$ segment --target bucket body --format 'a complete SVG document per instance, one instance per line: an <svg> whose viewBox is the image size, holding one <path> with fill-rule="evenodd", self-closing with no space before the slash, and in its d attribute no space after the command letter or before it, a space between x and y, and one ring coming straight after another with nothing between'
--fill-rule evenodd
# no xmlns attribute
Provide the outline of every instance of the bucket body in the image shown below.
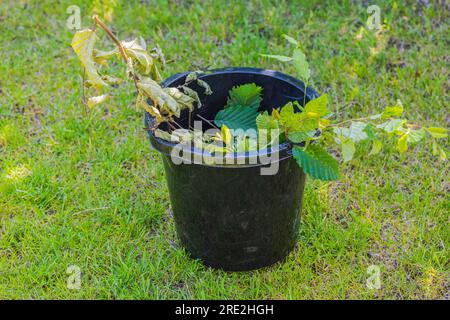
<svg viewBox="0 0 450 320"><path fill-rule="evenodd" d="M192 258L199 259L209 266L229 271L241 271L255 269L270 265L285 258L295 246L299 227L301 206L305 181L305 175L290 154L290 146L286 143L280 145L277 150L269 151L277 154L277 170L275 174L261 174L261 169L269 165L258 163L235 165L210 165L203 163L175 164L170 154L175 144L155 137L153 132L149 132L150 142L162 155L174 218L179 239ZM298 101L301 105L319 95L311 89L305 90L304 84L299 80L275 71L247 68L228 68L213 71L200 77L210 85L213 92L210 96L199 95L203 105L197 112L207 119L214 119L215 115L225 105L229 90L235 86L253 82L263 88L263 99L260 111L281 107L289 101ZM168 78L163 82L163 86L173 87L183 84L187 73L182 73ZM187 128L187 114L182 114L178 123ZM250 152L234 156L241 157L247 160L253 156ZM146 125L151 125L153 119L146 113ZM192 85L192 89L202 92L201 88ZM192 153L197 153L202 151L192 149Z"/></svg>

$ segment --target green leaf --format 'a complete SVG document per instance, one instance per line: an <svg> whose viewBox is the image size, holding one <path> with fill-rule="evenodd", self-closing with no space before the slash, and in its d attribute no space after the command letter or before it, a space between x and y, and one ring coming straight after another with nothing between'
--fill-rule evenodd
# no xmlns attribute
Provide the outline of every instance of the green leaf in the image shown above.
<svg viewBox="0 0 450 320"><path fill-rule="evenodd" d="M439 156L440 160L444 161L445 159L446 161L447 157L446 153L442 147L439 147Z"/></svg>
<svg viewBox="0 0 450 320"><path fill-rule="evenodd" d="M256 111L259 107L259 105L262 100L261 94L262 90L262 87L258 86L254 83L246 84L234 87L230 90L226 108L237 106L248 107L252 108Z"/></svg>
<svg viewBox="0 0 450 320"><path fill-rule="evenodd" d="M355 142L359 142L368 138L368 137L367 133L363 130L365 129L367 125L366 123L354 121L353 123L352 121L349 131L349 135L348 137Z"/></svg>
<svg viewBox="0 0 450 320"><path fill-rule="evenodd" d="M256 124L258 129L267 129L265 130L277 129L279 128L279 124L277 120L275 119L270 115L269 115L267 111L265 111L257 116L256 120Z"/></svg>
<svg viewBox="0 0 450 320"><path fill-rule="evenodd" d="M283 34L283 37L290 43L296 46L299 46L299 42L295 39L286 34Z"/></svg>
<svg viewBox="0 0 450 320"><path fill-rule="evenodd" d="M254 108L237 105L238 106L229 107L222 110L218 112L214 120L214 122L218 127L222 127L222 125L226 125L229 129L241 129L246 130L252 128L256 128L256 120L258 113Z"/></svg>
<svg viewBox="0 0 450 320"><path fill-rule="evenodd" d="M334 128L334 133L336 134L338 142L341 138L349 139L355 142L359 142L368 138L368 137L367 133L363 130L366 128L367 124L362 122L360 122L354 121L356 122L352 122L351 126L348 128L344 128L338 127Z"/></svg>
<svg viewBox="0 0 450 320"><path fill-rule="evenodd" d="M256 124L258 131L258 135L261 139L262 136L265 140L265 138L270 142L276 134L279 134L279 124L277 119L275 119L265 111L257 116L256 120ZM274 130L276 130L275 135L273 133Z"/></svg>
<svg viewBox="0 0 450 320"><path fill-rule="evenodd" d="M355 144L352 140L348 139L346 139L341 142L341 146L343 161L346 162L347 162L354 158L353 157L356 149L355 148Z"/></svg>
<svg viewBox="0 0 450 320"><path fill-rule="evenodd" d="M439 154L439 147L438 143L434 140L432 142L432 154L436 156L437 155Z"/></svg>
<svg viewBox="0 0 450 320"><path fill-rule="evenodd" d="M364 129L364 131L367 135L367 137L371 140L373 140L377 139L377 134L374 128L374 125L370 123L368 123Z"/></svg>
<svg viewBox="0 0 450 320"><path fill-rule="evenodd" d="M292 103L293 102L288 102L287 104L282 107L279 113L280 122L282 125L292 118L295 114L294 107Z"/></svg>
<svg viewBox="0 0 450 320"><path fill-rule="evenodd" d="M297 113L296 116L298 116L298 125L291 130L294 131L306 131L308 132L315 129L319 128L319 121L320 119L317 113L309 112L300 112L302 113Z"/></svg>
<svg viewBox="0 0 450 320"><path fill-rule="evenodd" d="M424 129L422 128L415 130L409 130L408 135L408 142L413 144L418 142L422 140L426 137L426 133Z"/></svg>
<svg viewBox="0 0 450 320"><path fill-rule="evenodd" d="M298 118L296 118L294 108L292 102L288 102L285 106L282 107L279 113L279 121L282 126L288 128L290 128L297 122Z"/></svg>
<svg viewBox="0 0 450 320"><path fill-rule="evenodd" d="M327 94L324 94L319 97L315 99L308 102L305 107L305 111L308 112L312 112L316 113L321 117L325 116L328 113L327 106L328 101Z"/></svg>
<svg viewBox="0 0 450 320"><path fill-rule="evenodd" d="M377 128L379 128L389 133L395 132L397 130L407 121L403 119L391 119L393 120L389 120L379 125L377 125Z"/></svg>
<svg viewBox="0 0 450 320"><path fill-rule="evenodd" d="M398 139L397 144L397 150L401 153L403 153L407 151L408 147L407 142L408 134L404 134Z"/></svg>
<svg viewBox="0 0 450 320"><path fill-rule="evenodd" d="M444 138L448 137L448 130L444 128L438 127L428 127L430 128L426 128L426 131L431 134L431 136L438 139L440 138Z"/></svg>
<svg viewBox="0 0 450 320"><path fill-rule="evenodd" d="M440 160L444 161L445 159L446 161L447 157L445 150L439 146L437 142L434 140L433 139L432 150L432 154L438 156L439 156Z"/></svg>
<svg viewBox="0 0 450 320"><path fill-rule="evenodd" d="M294 146L293 151L293 155L298 164L303 168L304 172L310 175L311 177L323 180L336 180L339 178L339 174L338 163L330 154L320 147L316 145L309 145L307 149L305 150L302 148Z"/></svg>
<svg viewBox="0 0 450 320"><path fill-rule="evenodd" d="M102 80L95 65L94 56L94 47L96 40L96 35L94 30L88 29L84 29L76 32L72 41L71 45L73 49L79 58L84 68L89 82L96 87L107 86L109 85L106 82Z"/></svg>
<svg viewBox="0 0 450 320"><path fill-rule="evenodd" d="M261 54L261 56L268 58L275 59L282 62L288 62L293 60L293 58L291 57L280 55L275 55Z"/></svg>
<svg viewBox="0 0 450 320"><path fill-rule="evenodd" d="M295 113L295 111L292 103L290 102L282 107L278 117L280 124L284 127L286 132L307 132L315 129L319 127L319 114L312 112L301 112Z"/></svg>
<svg viewBox="0 0 450 320"><path fill-rule="evenodd" d="M311 135L307 132L299 131L301 132L289 132L288 134L288 138L291 142L296 143L301 143L307 141L311 139Z"/></svg>
<svg viewBox="0 0 450 320"><path fill-rule="evenodd" d="M382 143L378 140L373 140L372 143L372 148L369 154L369 156L371 155L375 155L377 154L381 151L382 147Z"/></svg>
<svg viewBox="0 0 450 320"><path fill-rule="evenodd" d="M305 54L298 48L294 50L292 58L293 58L293 62L299 77L306 82L308 82L310 77L309 63L306 60Z"/></svg>
<svg viewBox="0 0 450 320"><path fill-rule="evenodd" d="M397 103L397 105L389 107L386 107L381 115L382 120L383 119L387 119L393 117L398 117L402 115L404 110L403 105L402 105L400 100L398 100Z"/></svg>

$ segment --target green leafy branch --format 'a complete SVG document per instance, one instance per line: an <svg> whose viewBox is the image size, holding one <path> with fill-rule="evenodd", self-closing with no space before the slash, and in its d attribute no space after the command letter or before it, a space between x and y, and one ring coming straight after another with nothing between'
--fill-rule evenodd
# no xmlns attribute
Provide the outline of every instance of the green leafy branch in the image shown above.
<svg viewBox="0 0 450 320"><path fill-rule="evenodd" d="M438 139L448 138L448 129L437 127L425 127L401 117L405 109L399 100L396 105L385 108L382 113L355 119L350 119L335 123L329 119L332 114L327 107L328 99L326 94L308 102L304 107L295 102L290 102L281 108L273 109L272 114L262 113L257 118L258 130L281 130L282 135L293 144L293 156L304 171L313 177L324 180L333 180L339 178L338 162L325 150L338 144L344 162L350 161L354 156L357 144L363 141L370 141L372 145L369 155L379 154L383 147L383 135L396 139L396 148L401 153L407 152L409 146L430 138L432 154L437 155L442 160L448 158L443 147L439 145ZM300 48L300 44L294 39L285 35L286 39L296 47L292 56L266 55L262 56L276 59L283 62L293 62L297 72L297 76L307 83L310 77L309 64ZM294 105L298 108L300 112L295 112Z"/></svg>
<svg viewBox="0 0 450 320"><path fill-rule="evenodd" d="M326 117L330 115L327 106L327 95L323 95L318 98L308 102L304 108L296 104L301 112L294 112L294 103L290 102L281 108L273 110L271 116L267 112L259 115L256 120L259 130L268 130L279 129L282 135L293 144L293 156L304 171L313 177L324 180L333 180L339 178L339 172L336 160L325 150L336 146L340 147L341 155L344 162L350 161L354 156L357 144L363 141L370 141L372 145L369 155L379 154L383 147L383 136L396 139L397 150L401 153L408 151L408 145L413 145L428 138L431 139L431 147L433 155L438 155L441 160L446 160L446 152L438 143L438 139L448 138L447 129L438 127L424 127L400 117L403 115L403 107L399 101L396 106L386 107L382 113L377 114L362 118L352 119L334 123Z"/></svg>
<svg viewBox="0 0 450 320"><path fill-rule="evenodd" d="M282 35L286 40L295 47L293 51L291 56L265 54L261 54L261 56L277 60L283 62L292 62L295 68L297 77L304 81L307 86L309 82L311 75L309 65L306 59L306 57L301 48L301 44L293 38L287 35Z"/></svg>

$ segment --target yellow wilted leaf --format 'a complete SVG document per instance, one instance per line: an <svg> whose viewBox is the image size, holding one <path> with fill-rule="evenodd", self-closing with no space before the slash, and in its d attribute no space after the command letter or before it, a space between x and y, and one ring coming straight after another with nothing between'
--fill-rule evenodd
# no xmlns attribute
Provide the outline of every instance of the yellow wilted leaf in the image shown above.
<svg viewBox="0 0 450 320"><path fill-rule="evenodd" d="M276 120L280 119L280 115L277 109L273 109L272 111L272 115L273 119L278 119Z"/></svg>
<svg viewBox="0 0 450 320"><path fill-rule="evenodd" d="M181 109L186 108L187 108L192 111L194 107L193 102L194 104L195 99L194 98L190 96L185 94L178 89L176 88L171 87L167 88L162 89L167 92L180 106Z"/></svg>
<svg viewBox="0 0 450 320"><path fill-rule="evenodd" d="M155 105L155 107L159 106L159 109L167 111L170 114L175 114L178 118L181 111L177 102L174 98L170 95L156 82L150 78L142 78L137 84L140 91L146 96L152 100Z"/></svg>
<svg viewBox="0 0 450 320"><path fill-rule="evenodd" d="M100 104L105 101L108 97L110 95L106 94L103 94L103 95L92 97L91 97L87 100L87 104L89 108L92 108L99 104Z"/></svg>
<svg viewBox="0 0 450 320"><path fill-rule="evenodd" d="M103 51L95 49L93 51L93 58L95 62L99 64L106 65L106 62L118 54L118 50L117 48L110 51Z"/></svg>
<svg viewBox="0 0 450 320"><path fill-rule="evenodd" d="M139 44L138 38L133 40L120 42L122 45L128 57L132 59L136 70L140 73L145 76L149 76L153 79L157 81L161 81L161 76L159 72L152 56L146 51L145 44L142 39Z"/></svg>
<svg viewBox="0 0 450 320"><path fill-rule="evenodd" d="M232 137L231 131L230 131L228 127L224 124L221 128L222 141L224 142L227 147L231 145Z"/></svg>
<svg viewBox="0 0 450 320"><path fill-rule="evenodd" d="M97 87L104 86L109 86L106 82L102 80L95 65L93 54L94 46L96 39L96 35L94 31L90 29L85 29L79 31L75 34L71 44L73 49L78 56L82 64L85 69L86 73L88 79L91 84Z"/></svg>

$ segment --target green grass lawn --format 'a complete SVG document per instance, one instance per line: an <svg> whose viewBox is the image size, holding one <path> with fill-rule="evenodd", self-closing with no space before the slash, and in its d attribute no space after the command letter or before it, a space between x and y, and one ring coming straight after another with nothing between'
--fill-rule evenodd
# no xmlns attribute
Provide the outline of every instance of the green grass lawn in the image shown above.
<svg viewBox="0 0 450 320"><path fill-rule="evenodd" d="M427 144L400 156L392 146L376 157L366 158L370 145L363 145L355 160L344 166L342 179L338 182L307 181L298 246L285 262L254 272L228 273L211 269L189 258L177 240L162 164L157 152L151 150L143 126L142 112L133 109L133 84L123 85L106 105L86 113L81 101L80 64L69 45L74 31L66 28L67 6L79 5L83 19L82 26L88 26L95 5L87 1L27 1L5 0L0 6L0 298L47 299L51 298L150 299L193 298L259 299L372 298L399 299L450 298L449 267L449 165L430 155ZM314 87L321 93L328 93L332 109L344 117L377 112L401 99L409 117L428 125L449 127L449 7L442 4L421 5L421 1L372 1L379 6L387 31L379 36L364 28L367 17L366 6L357 1L262 1L184 1L120 1L111 11L111 25L121 39L141 35L151 43L158 42L170 61L163 76L190 69L238 66L269 68L293 74L289 66L260 57L259 53L283 54L288 45L281 35L287 33L301 41L313 71ZM82 273L80 290L67 289L67 267L77 265ZM381 272L381 289L367 289L367 267L377 265Z"/></svg>

